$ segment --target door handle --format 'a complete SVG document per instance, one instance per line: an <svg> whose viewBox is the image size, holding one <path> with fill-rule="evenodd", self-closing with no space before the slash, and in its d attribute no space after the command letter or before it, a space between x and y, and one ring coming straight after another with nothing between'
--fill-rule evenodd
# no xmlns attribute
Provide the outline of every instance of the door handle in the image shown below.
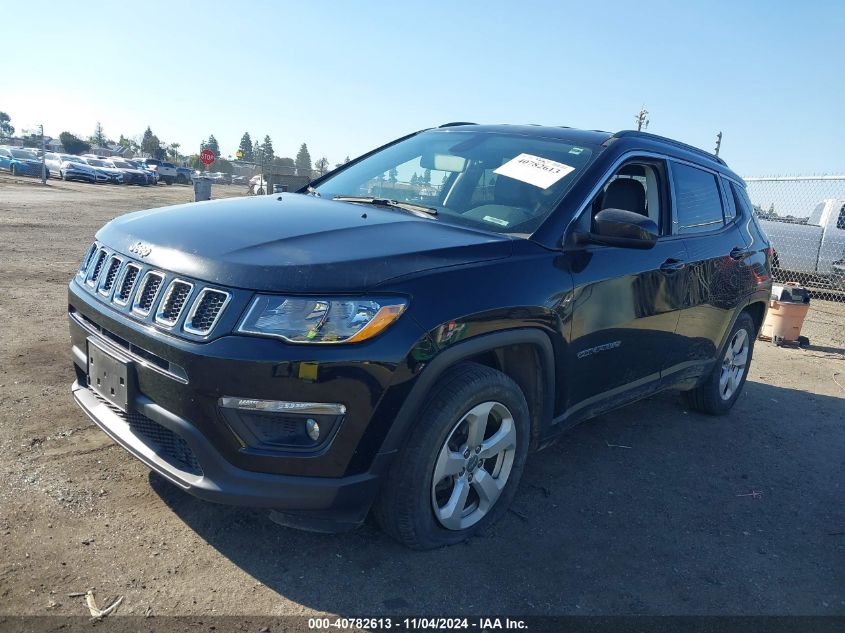
<svg viewBox="0 0 845 633"><path fill-rule="evenodd" d="M663 271L676 271L681 269L685 266L685 262L682 260L669 257L661 264L660 269Z"/></svg>
<svg viewBox="0 0 845 633"><path fill-rule="evenodd" d="M735 260L741 260L753 254L752 251L747 250L740 247L734 247L730 252L730 257Z"/></svg>

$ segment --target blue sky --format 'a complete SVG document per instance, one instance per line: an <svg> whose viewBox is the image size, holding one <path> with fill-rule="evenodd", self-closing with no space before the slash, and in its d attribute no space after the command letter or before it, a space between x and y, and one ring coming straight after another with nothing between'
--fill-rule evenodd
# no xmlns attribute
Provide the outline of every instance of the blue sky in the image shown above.
<svg viewBox="0 0 845 633"><path fill-rule="evenodd" d="M712 150L717 130L723 132L722 156L742 175L845 173L845 3L833 1L581 2L414 1L366 2L157 2L41 2L37 11L29 3L3 1L3 22L27 28L5 29L0 67L0 110L9 113L18 131L43 122L48 135L67 130L87 137L100 120L108 136L139 136L148 124L162 140L181 143L183 153L214 133L224 155L234 152L244 130L254 138L270 134L277 154L291 156L306 141L314 159L325 154L333 164L413 130L455 120L495 123L534 123L614 130L630 128L641 105L650 110L650 131ZM43 40L32 26L36 21L47 29Z"/></svg>

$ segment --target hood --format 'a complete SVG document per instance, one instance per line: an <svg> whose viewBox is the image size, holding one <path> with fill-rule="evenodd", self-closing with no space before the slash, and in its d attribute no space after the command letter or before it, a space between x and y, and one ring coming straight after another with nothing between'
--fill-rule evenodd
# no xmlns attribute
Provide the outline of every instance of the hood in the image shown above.
<svg viewBox="0 0 845 633"><path fill-rule="evenodd" d="M107 224L96 236L103 244L135 259L129 248L141 241L150 250L143 262L194 278L231 287L282 292L351 291L370 289L392 278L440 267L453 266L507 257L512 249L511 237L446 224L443 220L416 217L403 211L321 199L299 194L283 194L270 196L245 197L167 207L124 215Z"/></svg>

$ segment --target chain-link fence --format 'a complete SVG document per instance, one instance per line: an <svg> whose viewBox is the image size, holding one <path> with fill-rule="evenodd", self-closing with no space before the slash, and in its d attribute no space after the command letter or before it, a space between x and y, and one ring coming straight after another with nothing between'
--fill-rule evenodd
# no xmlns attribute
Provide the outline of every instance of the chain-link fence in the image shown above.
<svg viewBox="0 0 845 633"><path fill-rule="evenodd" d="M750 177L745 179L754 209L775 250L774 271L775 281L795 281L811 290L810 312L807 321L821 338L840 348L845 344L845 176L795 176L791 177Z"/></svg>

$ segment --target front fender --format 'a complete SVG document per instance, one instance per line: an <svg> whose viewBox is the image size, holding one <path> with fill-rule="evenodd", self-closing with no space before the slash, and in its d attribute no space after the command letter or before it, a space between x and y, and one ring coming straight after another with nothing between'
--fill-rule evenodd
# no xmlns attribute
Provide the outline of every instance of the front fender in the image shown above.
<svg viewBox="0 0 845 633"><path fill-rule="evenodd" d="M553 348L548 334L539 328L515 328L479 335L456 343L437 352L418 373L397 414L385 437L379 453L386 454L395 454L401 448L410 432L414 421L432 387L447 369L464 360L495 349L507 346L528 344L536 347L542 364L543 394L541 425L548 426L552 418L555 388L555 365ZM544 429L537 429L541 436Z"/></svg>

